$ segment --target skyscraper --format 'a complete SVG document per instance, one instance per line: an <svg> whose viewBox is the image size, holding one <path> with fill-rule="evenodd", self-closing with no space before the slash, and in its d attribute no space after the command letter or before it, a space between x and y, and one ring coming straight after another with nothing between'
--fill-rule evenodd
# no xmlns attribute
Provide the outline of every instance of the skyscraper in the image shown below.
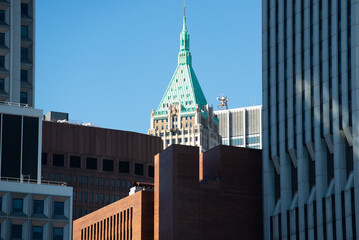
<svg viewBox="0 0 359 240"><path fill-rule="evenodd" d="M35 29L35 0L4 0L0 2L0 101L12 102L26 104L30 106L34 106L34 90L35 86L34 75L34 51Z"/></svg>
<svg viewBox="0 0 359 240"><path fill-rule="evenodd" d="M178 65L167 89L156 111L154 109L151 114L151 127L147 133L154 136L160 136L163 140L163 147L166 148L172 144L179 144L197 146L203 151L207 150L221 143L221 138L218 132L218 119L213 113L213 107L209 106L202 90L192 67L192 58L190 50L190 36L187 30L186 18L184 15L183 22L183 29L180 38L180 51L178 57Z"/></svg>
<svg viewBox="0 0 359 240"><path fill-rule="evenodd" d="M358 90L359 84L357 68L359 64L357 60L358 31L357 24L359 6L355 0L295 0L291 1L279 0L263 0L263 29L262 34L263 44L263 157L264 211L264 239L356 239L359 231L359 180L358 156L359 147Z"/></svg>

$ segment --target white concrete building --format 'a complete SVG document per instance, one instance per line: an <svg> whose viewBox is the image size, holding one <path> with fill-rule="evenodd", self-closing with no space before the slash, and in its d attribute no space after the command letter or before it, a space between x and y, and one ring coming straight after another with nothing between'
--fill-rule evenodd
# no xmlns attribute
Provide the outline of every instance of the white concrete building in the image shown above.
<svg viewBox="0 0 359 240"><path fill-rule="evenodd" d="M297 0L293 1L277 0L262 0L263 28L262 34L263 74L263 173L264 239L358 239L359 229L359 114L359 80L358 63L359 4L353 0Z"/></svg>
<svg viewBox="0 0 359 240"><path fill-rule="evenodd" d="M27 104L34 107L34 95L35 83L34 79L35 39L35 0L2 0L0 3L0 101L13 102Z"/></svg>
<svg viewBox="0 0 359 240"><path fill-rule="evenodd" d="M246 107L231 109L220 110L213 112L217 117L219 121L219 133L222 138L222 144L225 145L262 149L262 106L252 106L250 107Z"/></svg>
<svg viewBox="0 0 359 240"><path fill-rule="evenodd" d="M72 187L66 187L66 183L41 180L41 162L42 120L43 114L42 110L38 110L27 107L0 104L0 239L8 240L9 239L48 239L52 240L63 239L71 239L72 233L72 217L73 191Z"/></svg>

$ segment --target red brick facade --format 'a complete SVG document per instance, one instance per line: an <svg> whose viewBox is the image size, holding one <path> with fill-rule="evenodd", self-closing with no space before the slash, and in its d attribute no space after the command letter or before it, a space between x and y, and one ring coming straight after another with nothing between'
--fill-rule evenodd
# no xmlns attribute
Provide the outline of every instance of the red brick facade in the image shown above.
<svg viewBox="0 0 359 240"><path fill-rule="evenodd" d="M178 145L174 145L155 156L155 203L154 239L164 240L189 239L193 240L198 239L214 240L223 239L262 239L262 231L261 172L261 150L223 146L216 147L204 153L203 157L199 157L198 148ZM203 181L199 180L203 173Z"/></svg>
<svg viewBox="0 0 359 240"><path fill-rule="evenodd" d="M153 192L149 191L141 191L134 194L109 205L78 219L73 222L73 239L80 240L105 239L122 239L145 240L153 240Z"/></svg>
<svg viewBox="0 0 359 240"><path fill-rule="evenodd" d="M132 181L153 183L154 179L151 171L154 167L153 160L154 155L162 150L162 142L160 138L132 132L84 126L72 124L43 121L43 128L42 149L43 155L42 178L48 180L60 181L67 182L67 186L72 186L74 190L74 210L73 215L75 219L122 198L128 196L129 190Z"/></svg>

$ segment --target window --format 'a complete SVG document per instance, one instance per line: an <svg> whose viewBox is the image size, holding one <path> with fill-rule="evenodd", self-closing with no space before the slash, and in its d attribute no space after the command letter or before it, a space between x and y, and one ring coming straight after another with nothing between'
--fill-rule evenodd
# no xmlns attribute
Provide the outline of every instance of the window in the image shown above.
<svg viewBox="0 0 359 240"><path fill-rule="evenodd" d="M24 16L28 16L28 4L26 4L22 3L21 6L21 15Z"/></svg>
<svg viewBox="0 0 359 240"><path fill-rule="evenodd" d="M1 47L5 47L5 33L0 33L0 45Z"/></svg>
<svg viewBox="0 0 359 240"><path fill-rule="evenodd" d="M32 239L35 240L39 240L43 239L43 227L41 226L33 226L33 235Z"/></svg>
<svg viewBox="0 0 359 240"><path fill-rule="evenodd" d="M178 143L181 144L182 143L182 139L178 139Z"/></svg>
<svg viewBox="0 0 359 240"><path fill-rule="evenodd" d="M6 24L5 19L5 10L0 10L0 23L2 24Z"/></svg>
<svg viewBox="0 0 359 240"><path fill-rule="evenodd" d="M81 168L81 157L79 156L70 156L70 168Z"/></svg>
<svg viewBox="0 0 359 240"><path fill-rule="evenodd" d="M106 171L113 172L113 160L109 160L105 159L103 161L103 171Z"/></svg>
<svg viewBox="0 0 359 240"><path fill-rule="evenodd" d="M99 184L99 178L96 178L95 181L95 185L98 186Z"/></svg>
<svg viewBox="0 0 359 240"><path fill-rule="evenodd" d="M108 193L106 196L106 204L109 204L110 203L110 199Z"/></svg>
<svg viewBox="0 0 359 240"><path fill-rule="evenodd" d="M47 165L47 153L42 153L42 165Z"/></svg>
<svg viewBox="0 0 359 240"><path fill-rule="evenodd" d="M129 173L129 169L130 165L129 167L129 162L120 161L119 164L119 172L122 173Z"/></svg>
<svg viewBox="0 0 359 240"><path fill-rule="evenodd" d="M53 240L63 240L63 228L54 227L53 230Z"/></svg>
<svg viewBox="0 0 359 240"><path fill-rule="evenodd" d="M1 78L0 79L0 90L4 91L5 89L5 79Z"/></svg>
<svg viewBox="0 0 359 240"><path fill-rule="evenodd" d="M23 212L23 199L15 198L13 200L13 212Z"/></svg>
<svg viewBox="0 0 359 240"><path fill-rule="evenodd" d="M82 182L82 176L79 176L79 183L81 186Z"/></svg>
<svg viewBox="0 0 359 240"><path fill-rule="evenodd" d="M82 194L83 193L79 192L79 200L81 203L82 199Z"/></svg>
<svg viewBox="0 0 359 240"><path fill-rule="evenodd" d="M148 166L148 177L149 177L153 178L154 176L154 166Z"/></svg>
<svg viewBox="0 0 359 240"><path fill-rule="evenodd" d="M90 185L93 185L94 181L93 177L90 177Z"/></svg>
<svg viewBox="0 0 359 240"><path fill-rule="evenodd" d="M89 202L92 203L93 199L93 194L91 192L89 195Z"/></svg>
<svg viewBox="0 0 359 240"><path fill-rule="evenodd" d="M64 166L64 155L60 154L53 154L53 166Z"/></svg>
<svg viewBox="0 0 359 240"><path fill-rule="evenodd" d="M98 203L98 194L95 194L95 202Z"/></svg>
<svg viewBox="0 0 359 240"><path fill-rule="evenodd" d="M76 192L73 192L73 200L76 201L77 200L77 196Z"/></svg>
<svg viewBox="0 0 359 240"><path fill-rule="evenodd" d="M77 176L73 176L73 183L76 184L77 182Z"/></svg>
<svg viewBox="0 0 359 240"><path fill-rule="evenodd" d="M21 37L24 38L28 38L28 27L23 25L21 27Z"/></svg>
<svg viewBox="0 0 359 240"><path fill-rule="evenodd" d="M95 158L87 158L86 162L87 164L86 163L86 168L92 170L97 170L97 159Z"/></svg>
<svg viewBox="0 0 359 240"><path fill-rule="evenodd" d="M142 177L144 170L144 166L143 164L135 163L135 175L141 175Z"/></svg>
<svg viewBox="0 0 359 240"><path fill-rule="evenodd" d="M5 56L0 56L0 66L1 68L5 68Z"/></svg>
<svg viewBox="0 0 359 240"><path fill-rule="evenodd" d="M88 177L86 175L84 178L84 182L87 186L88 182Z"/></svg>
<svg viewBox="0 0 359 240"><path fill-rule="evenodd" d="M21 48L21 60L26 62L26 60L27 62L29 58L28 53L28 48Z"/></svg>
<svg viewBox="0 0 359 240"><path fill-rule="evenodd" d="M68 181L66 182L71 183L71 175L68 175Z"/></svg>
<svg viewBox="0 0 359 240"><path fill-rule="evenodd" d="M110 187L110 180L108 178L106 181L106 186L109 187Z"/></svg>
<svg viewBox="0 0 359 240"><path fill-rule="evenodd" d="M121 188L121 182L122 181L118 180L118 188Z"/></svg>
<svg viewBox="0 0 359 240"><path fill-rule="evenodd" d="M62 215L60 216L64 215L64 202L56 202L55 200L54 207L54 215Z"/></svg>
<svg viewBox="0 0 359 240"><path fill-rule="evenodd" d="M101 181L101 186L104 186L104 178L102 178Z"/></svg>
<svg viewBox="0 0 359 240"><path fill-rule="evenodd" d="M22 225L19 225L13 224L11 230L11 239L13 240L22 239Z"/></svg>
<svg viewBox="0 0 359 240"><path fill-rule="evenodd" d="M43 214L44 212L44 201L42 200L34 200L34 207L33 212L39 214Z"/></svg>

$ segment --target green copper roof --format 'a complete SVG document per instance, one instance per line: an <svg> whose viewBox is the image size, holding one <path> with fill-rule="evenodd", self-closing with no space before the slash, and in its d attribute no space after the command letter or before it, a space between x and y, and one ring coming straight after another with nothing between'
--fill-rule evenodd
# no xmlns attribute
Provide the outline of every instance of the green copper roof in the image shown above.
<svg viewBox="0 0 359 240"><path fill-rule="evenodd" d="M198 103L199 107L207 105L207 101L204 95L197 78L193 70L192 65L192 60L190 51L190 38L189 34L187 30L186 22L186 18L184 15L183 24L183 29L180 35L180 51L178 57L178 65L167 89L154 115L160 115L167 114L168 106L172 104L182 104L182 112L194 112L196 106Z"/></svg>

